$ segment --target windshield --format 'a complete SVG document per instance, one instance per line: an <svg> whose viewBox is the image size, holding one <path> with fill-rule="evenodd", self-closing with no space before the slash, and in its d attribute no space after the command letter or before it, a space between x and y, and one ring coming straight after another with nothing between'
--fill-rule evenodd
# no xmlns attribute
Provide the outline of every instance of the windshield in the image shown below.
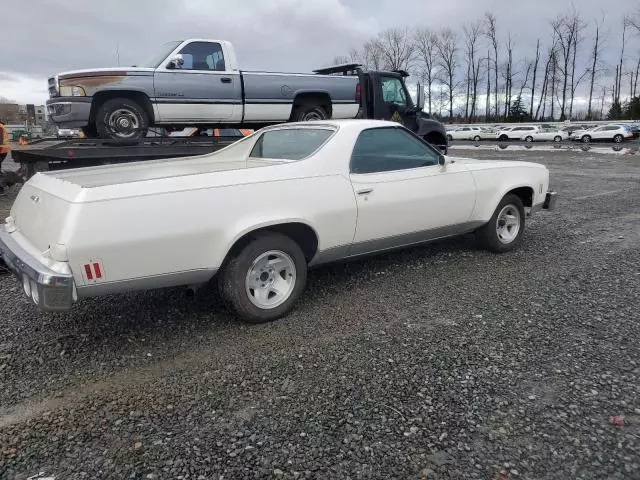
<svg viewBox="0 0 640 480"><path fill-rule="evenodd" d="M165 60L170 53L179 45L183 42L181 41L172 41L164 44L161 47L155 54L151 56L143 62L137 64L138 67L147 68L157 68L163 60Z"/></svg>

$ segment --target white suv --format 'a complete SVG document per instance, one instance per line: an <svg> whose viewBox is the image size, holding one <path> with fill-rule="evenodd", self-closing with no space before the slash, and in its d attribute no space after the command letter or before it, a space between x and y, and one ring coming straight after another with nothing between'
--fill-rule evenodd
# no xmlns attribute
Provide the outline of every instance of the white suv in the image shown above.
<svg viewBox="0 0 640 480"><path fill-rule="evenodd" d="M526 137L538 132L540 127L534 126L517 126L515 127L510 127L502 129L497 133L497 139L501 141L510 140L524 140Z"/></svg>
<svg viewBox="0 0 640 480"><path fill-rule="evenodd" d="M446 133L449 141L454 140L470 140L479 141L484 138L488 138L487 132L480 127L458 127L447 131Z"/></svg>
<svg viewBox="0 0 640 480"><path fill-rule="evenodd" d="M633 138L633 134L631 130L626 128L622 125L614 124L610 124L592 128L587 130L578 130L572 133L571 138L573 140L579 140L585 143L589 143L593 140L610 140L616 143L622 143L625 139L628 140Z"/></svg>

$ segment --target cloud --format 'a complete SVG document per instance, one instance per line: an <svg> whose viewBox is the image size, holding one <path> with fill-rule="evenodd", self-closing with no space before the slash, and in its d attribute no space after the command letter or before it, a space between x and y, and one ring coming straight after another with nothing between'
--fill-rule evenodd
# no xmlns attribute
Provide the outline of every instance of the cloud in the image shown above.
<svg viewBox="0 0 640 480"><path fill-rule="evenodd" d="M422 25L437 29L448 26L460 32L464 23L480 19L488 10L497 16L500 41L504 42L509 30L513 33L515 58L533 57L537 37L548 44L550 35L549 20L570 7L572 0L537 0L533 2L519 2L516 9L512 0L448 0L444 2L427 2L423 0L248 0L236 3L223 0L111 0L107 2L80 0L31 0L27 2L14 1L3 6L3 45L0 56L0 96L13 97L22 102L46 99L46 79L50 74L73 69L135 64L147 57L166 41L193 37L227 39L234 43L241 68L288 71L308 71L327 64L336 56L347 54L351 48L360 46L378 31L389 27ZM619 26L623 14L631 8L629 0L609 0L605 8L600 0L576 0L584 19L591 21L607 12L607 47L602 57L613 63L619 47ZM587 33L581 60L585 63L591 38ZM632 44L630 53L638 49Z"/></svg>

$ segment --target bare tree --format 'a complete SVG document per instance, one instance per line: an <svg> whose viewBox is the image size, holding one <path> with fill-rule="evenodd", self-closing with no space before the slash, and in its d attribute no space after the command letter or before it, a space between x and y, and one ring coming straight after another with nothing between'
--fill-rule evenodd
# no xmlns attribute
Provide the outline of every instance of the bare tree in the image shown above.
<svg viewBox="0 0 640 480"><path fill-rule="evenodd" d="M626 42L626 31L629 24L629 18L625 17L623 21L622 42L620 58L619 65L616 71L616 80L614 92L614 103L620 103L621 85L623 70L624 55Z"/></svg>
<svg viewBox="0 0 640 480"><path fill-rule="evenodd" d="M467 95L465 116L469 119L469 103L471 106L471 118L475 115L479 77L479 66L476 60L477 46L482 29L482 23L477 21L463 27L464 35L465 53L467 61Z"/></svg>
<svg viewBox="0 0 640 480"><path fill-rule="evenodd" d="M560 105L561 109L560 120L566 120L566 111L567 89L571 75L572 59L575 49L574 45L578 40L579 31L581 23L579 15L574 9L571 14L557 17L552 23L554 33L558 40L558 52L560 57L557 68L560 72L562 76L562 99Z"/></svg>
<svg viewBox="0 0 640 480"><path fill-rule="evenodd" d="M529 115L532 120L533 118L533 111L535 98L537 74L540 57L540 40L538 38L536 48L536 56L533 68L533 75L531 91L531 96L530 111Z"/></svg>
<svg viewBox="0 0 640 480"><path fill-rule="evenodd" d="M591 56L592 64L590 71L590 76L589 99L588 104L587 119L591 120L592 116L592 107L594 87L596 77L598 70L598 61L600 53L601 46L600 41L600 24L596 21L596 31L595 36L594 45Z"/></svg>
<svg viewBox="0 0 640 480"><path fill-rule="evenodd" d="M491 112L490 113L491 93L491 55L488 49L486 58L487 64L487 88L486 93L485 116L485 121L489 121L490 116Z"/></svg>
<svg viewBox="0 0 640 480"><path fill-rule="evenodd" d="M391 70L409 70L411 62L414 59L415 47L411 33L408 28L394 28L383 31L374 39L384 63L384 68Z"/></svg>
<svg viewBox="0 0 640 480"><path fill-rule="evenodd" d="M453 106L454 92L457 87L455 80L455 75L458 65L458 38L454 31L448 28L441 30L438 36L437 48L438 58L438 64L442 71L442 76L441 81L447 88L449 96L449 116L453 119Z"/></svg>
<svg viewBox="0 0 640 480"><path fill-rule="evenodd" d="M420 75L425 84L427 91L428 112L432 114L432 104L433 86L436 80L437 70L437 44L438 40L437 35L427 28L418 28L415 33L414 38L415 48L421 64L420 71Z"/></svg>
<svg viewBox="0 0 640 480"><path fill-rule="evenodd" d="M511 33L509 31L507 43L507 47L508 59L505 65L505 72L504 76L505 82L505 95L504 116L505 120L509 115L510 111L511 99L512 85L514 76L513 69L512 42Z"/></svg>
<svg viewBox="0 0 640 480"><path fill-rule="evenodd" d="M498 72L499 68L498 53L497 30L496 23L496 17L488 11L485 15L485 36L487 36L490 41L493 48L494 56L494 90L495 112L496 119L499 115L498 94Z"/></svg>

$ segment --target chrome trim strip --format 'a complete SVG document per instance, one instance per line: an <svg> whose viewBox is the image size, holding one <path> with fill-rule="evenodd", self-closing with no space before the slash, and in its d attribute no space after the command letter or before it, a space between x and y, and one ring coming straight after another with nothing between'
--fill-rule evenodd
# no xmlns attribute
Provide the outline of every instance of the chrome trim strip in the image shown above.
<svg viewBox="0 0 640 480"><path fill-rule="evenodd" d="M476 221L473 221L460 224L436 228L423 231L418 231L405 234L381 238L352 244L353 245L342 245L318 252L309 264L310 267L343 260L356 258L404 248L464 234L469 233L482 226L486 222Z"/></svg>
<svg viewBox="0 0 640 480"><path fill-rule="evenodd" d="M217 273L217 269L199 269L195 270L183 271L116 281L99 283L77 287L78 298L136 291L200 284L207 283Z"/></svg>

